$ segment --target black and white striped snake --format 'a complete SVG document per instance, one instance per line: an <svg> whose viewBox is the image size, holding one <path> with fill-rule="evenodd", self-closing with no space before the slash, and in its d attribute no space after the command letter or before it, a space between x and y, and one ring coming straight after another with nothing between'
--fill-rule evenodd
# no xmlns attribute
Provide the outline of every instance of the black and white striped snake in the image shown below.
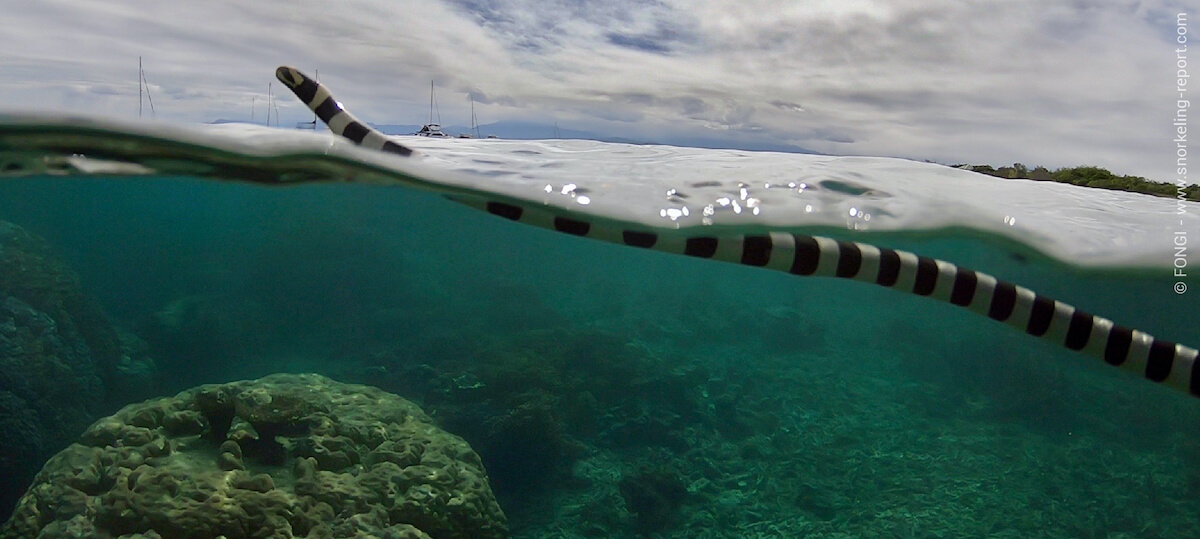
<svg viewBox="0 0 1200 539"><path fill-rule="evenodd" d="M448 197L453 200L510 220L565 233L634 247L774 269L802 276L836 277L871 283L951 303L1033 335L1103 360L1107 363L1200 397L1200 369L1195 368L1199 352L1194 348L1160 339L1091 314L1018 285L940 260L867 244L799 234L783 233L676 236L588 221L553 207ZM283 66L277 69L276 76L335 133L365 147L409 157L414 152L349 114L324 86L294 68Z"/></svg>

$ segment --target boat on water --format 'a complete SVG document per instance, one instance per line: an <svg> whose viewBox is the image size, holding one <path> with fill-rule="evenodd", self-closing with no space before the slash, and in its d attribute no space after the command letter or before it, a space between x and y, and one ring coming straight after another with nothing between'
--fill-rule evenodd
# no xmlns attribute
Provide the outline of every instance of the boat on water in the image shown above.
<svg viewBox="0 0 1200 539"><path fill-rule="evenodd" d="M440 110L438 114L439 123L434 123L434 113L436 104L435 99L434 86L434 82L431 80L430 107L430 113L429 122L422 127L415 135L420 136L440 138L447 138L451 137L443 131L440 124Z"/></svg>
<svg viewBox="0 0 1200 539"><path fill-rule="evenodd" d="M438 138L453 138L451 135L443 131L440 122L440 110L437 111L438 123L433 122L436 108L435 90L434 83L435 82L431 81L430 113L429 122L413 135ZM474 133L467 133L459 134L457 138L470 139L477 138L481 138L477 119L474 108L474 103L473 96L471 96L471 129ZM485 138L494 139L498 138L495 134L490 134Z"/></svg>
<svg viewBox="0 0 1200 539"><path fill-rule="evenodd" d="M451 136L444 132L439 124L431 123L423 126L415 135L429 137L448 138Z"/></svg>

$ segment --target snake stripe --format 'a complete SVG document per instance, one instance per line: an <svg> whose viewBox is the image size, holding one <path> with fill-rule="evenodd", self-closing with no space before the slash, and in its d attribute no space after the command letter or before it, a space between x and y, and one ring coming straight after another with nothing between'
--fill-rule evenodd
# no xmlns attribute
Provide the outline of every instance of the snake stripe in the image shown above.
<svg viewBox="0 0 1200 539"><path fill-rule="evenodd" d="M793 235L794 243L794 260L790 269L790 273L798 275L807 276L812 275L816 272L821 254L821 249L816 239L810 236Z"/></svg>
<svg viewBox="0 0 1200 539"><path fill-rule="evenodd" d="M853 278L859 273L862 263L862 255L861 251L855 243L851 242L838 241L838 264L834 274L838 277L845 278Z"/></svg>
<svg viewBox="0 0 1200 539"><path fill-rule="evenodd" d="M599 222L591 222L549 206L450 197L456 202L517 222L564 233L639 248L776 270L802 276L827 276L875 284L953 304L1070 349L1101 359L1106 363L1195 396L1200 396L1200 368L1196 368L1200 353L1194 348L1160 339L1091 314L1009 282L947 262L902 251L817 236L773 232L751 235L713 235L685 236L618 227ZM405 155L413 151L392 141L345 111L320 84L291 68L280 67L276 75L336 133L365 146Z"/></svg>
<svg viewBox="0 0 1200 539"><path fill-rule="evenodd" d="M746 265L761 267L767 265L770 259L773 246L770 236L748 236L744 239L743 246L743 253L740 263Z"/></svg>
<svg viewBox="0 0 1200 539"><path fill-rule="evenodd" d="M936 261L930 258L922 256L918 257L917 270L914 286L912 292L918 295L927 296L932 293L938 277L938 266Z"/></svg>
<svg viewBox="0 0 1200 539"><path fill-rule="evenodd" d="M1107 339L1105 351L1103 358L1106 363L1115 366L1120 366L1128 357L1133 338L1132 329L1122 326L1114 325L1110 331Z"/></svg>
<svg viewBox="0 0 1200 539"><path fill-rule="evenodd" d="M557 231L579 236L586 236L590 229L590 225L586 222L570 219L563 217L554 217L554 229Z"/></svg>
<svg viewBox="0 0 1200 539"><path fill-rule="evenodd" d="M1081 310L1075 310L1072 314L1064 345L1071 350L1082 350L1087 344L1091 337L1092 330L1095 325L1095 317Z"/></svg>
<svg viewBox="0 0 1200 539"><path fill-rule="evenodd" d="M716 254L718 243L717 238L709 237L695 237L686 239L686 247L684 253L685 255L703 258L711 258Z"/></svg>
<svg viewBox="0 0 1200 539"><path fill-rule="evenodd" d="M652 233L625 230L622 234L622 239L624 244L629 246L645 248L650 248L654 246L657 241L657 235Z"/></svg>
<svg viewBox="0 0 1200 539"><path fill-rule="evenodd" d="M328 97L323 100L313 109L315 114L320 118L331 118L341 112L341 108L337 105L337 101L331 97Z"/></svg>
<svg viewBox="0 0 1200 539"><path fill-rule="evenodd" d="M970 306L976 292L978 283L978 275L974 271L958 267L954 276L953 287L951 292L949 301L953 304L959 306Z"/></svg>

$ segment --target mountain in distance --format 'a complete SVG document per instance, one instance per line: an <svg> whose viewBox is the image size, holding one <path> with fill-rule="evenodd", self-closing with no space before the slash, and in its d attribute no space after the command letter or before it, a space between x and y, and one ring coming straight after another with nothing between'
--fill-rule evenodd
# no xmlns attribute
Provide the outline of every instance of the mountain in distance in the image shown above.
<svg viewBox="0 0 1200 539"><path fill-rule="evenodd" d="M555 138L555 126L530 122L508 121L502 121L489 124L483 124L479 126L480 135L484 137L491 135L495 135L501 138L523 140ZM568 139L583 139L636 144L643 144L647 142L621 137L612 137L593 132L559 128L557 138ZM393 135L410 135L415 133L423 126L398 124L370 124L386 134ZM451 125L443 127L442 131L454 137L461 133L473 133L470 127Z"/></svg>
<svg viewBox="0 0 1200 539"><path fill-rule="evenodd" d="M716 149L732 149L814 154L820 153L790 144L728 138L694 136L690 137L672 137L659 141L651 141L612 136L590 131L558 127L558 139L581 139L605 142L635 144L663 144L679 146ZM501 138L522 140L555 138L555 125L531 122L509 121L502 121L489 124L480 125L479 129L481 136L495 135ZM423 126L417 125L393 124L370 124L387 135L413 135ZM443 127L444 132L453 136L463 133L472 133L471 128L464 126L452 125Z"/></svg>
<svg viewBox="0 0 1200 539"><path fill-rule="evenodd" d="M727 149L815 154L821 153L787 143L744 139L733 137L676 136L657 141L641 140L607 135L596 132L558 127L558 138L593 140L604 142L634 144L664 144L677 146L716 149ZM555 139L555 125L531 122L511 121L502 121L478 126L480 135L484 137L495 135L500 138L521 140L542 139ZM422 125L394 124L370 124L387 135L412 135L421 129ZM474 133L468 126L451 125L443 127L443 131L453 137L463 133ZM238 123L251 123L246 121L238 120L219 119L209 123L215 124Z"/></svg>
<svg viewBox="0 0 1200 539"><path fill-rule="evenodd" d="M266 126L266 124L260 121L236 120L221 118L207 123L212 125L231 124L241 124ZM309 121L301 121L284 125L276 125L274 123L268 127L293 128L302 128L301 124L305 124L309 126L308 129L311 130L312 123L310 119ZM318 121L318 125L324 128L324 126Z"/></svg>

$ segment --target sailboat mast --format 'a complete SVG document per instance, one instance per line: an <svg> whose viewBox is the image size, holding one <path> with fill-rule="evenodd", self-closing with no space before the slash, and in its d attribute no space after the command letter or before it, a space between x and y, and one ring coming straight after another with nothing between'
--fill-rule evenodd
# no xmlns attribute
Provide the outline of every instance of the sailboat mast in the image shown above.
<svg viewBox="0 0 1200 539"><path fill-rule="evenodd" d="M152 94L151 96L142 65L142 57L139 55L139 118L142 118L143 106L143 89L144 91L145 101L149 103L151 110L152 118L156 118L156 112L153 103Z"/></svg>
<svg viewBox="0 0 1200 539"><path fill-rule="evenodd" d="M433 124L434 99L434 82L435 81L431 80L430 106L429 120L426 124Z"/></svg>
<svg viewBox="0 0 1200 539"><path fill-rule="evenodd" d="M472 126L475 132L476 139L481 138L474 107L473 94L471 97L471 116Z"/></svg>

